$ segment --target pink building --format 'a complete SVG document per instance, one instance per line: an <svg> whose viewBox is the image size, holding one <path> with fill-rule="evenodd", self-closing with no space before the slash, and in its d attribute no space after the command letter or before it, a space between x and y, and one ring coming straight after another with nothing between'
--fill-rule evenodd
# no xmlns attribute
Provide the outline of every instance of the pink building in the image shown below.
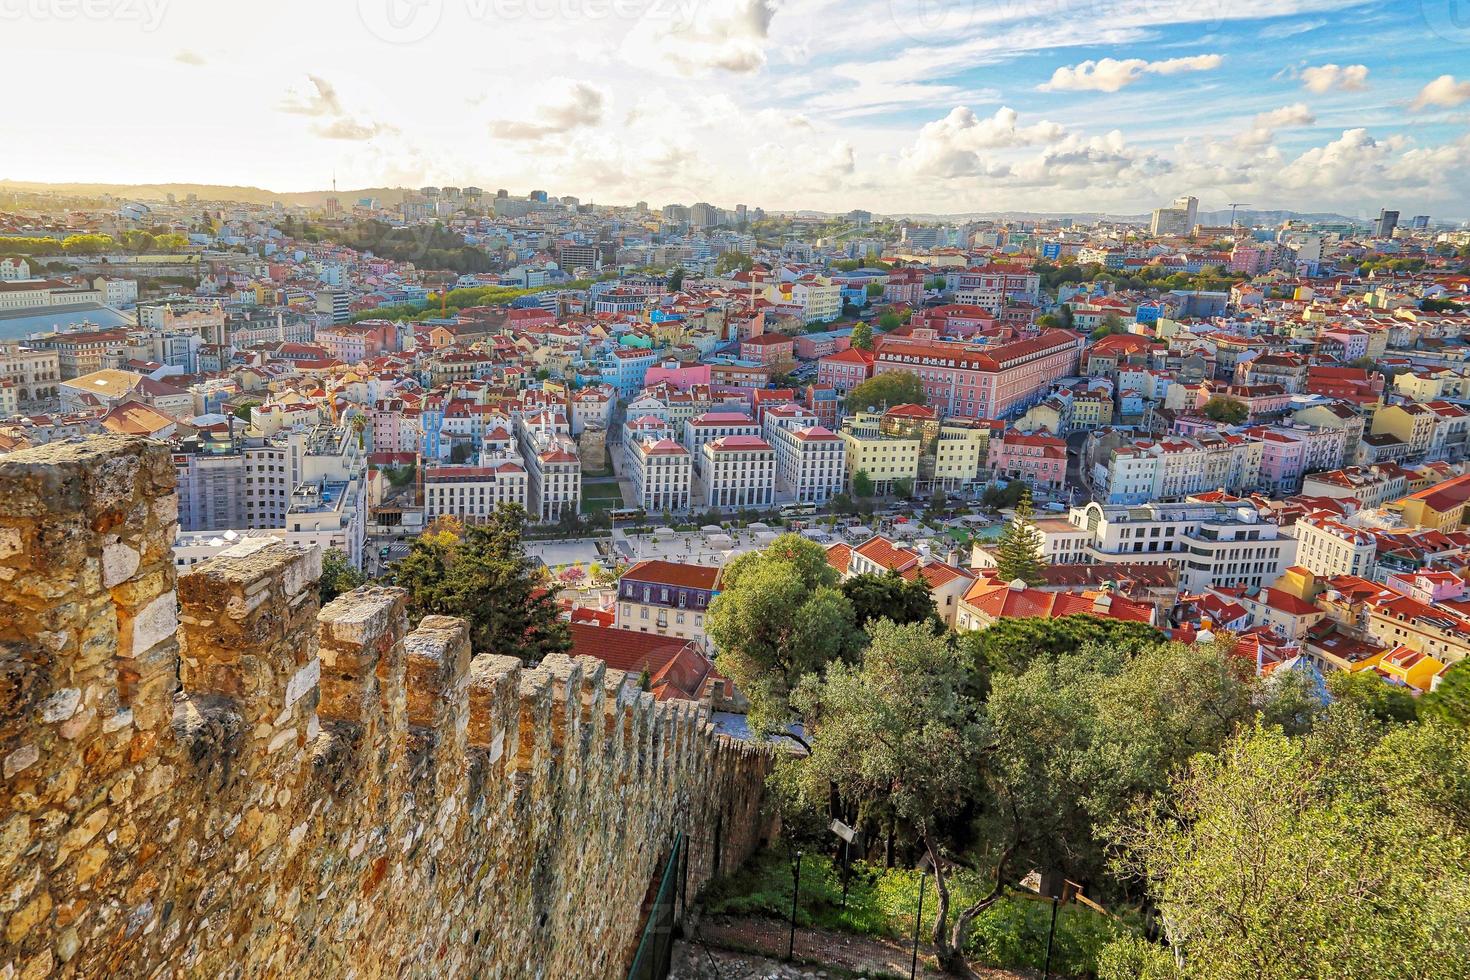
<svg viewBox="0 0 1470 980"><path fill-rule="evenodd" d="M415 426L408 421L403 400L398 398L387 398L376 401L368 413L368 421L372 451L380 453L413 453L419 445L420 435Z"/></svg>
<svg viewBox="0 0 1470 980"><path fill-rule="evenodd" d="M961 304L952 304L915 311L909 324L916 328L933 330L940 335L956 337L969 337L981 331L992 329L997 325L996 315L981 306Z"/></svg>
<svg viewBox="0 0 1470 980"><path fill-rule="evenodd" d="M999 438L992 437L989 443L988 465L992 473L999 479L1018 479L1038 489L1061 489L1065 482L1067 463L1066 441L1062 439L1044 435L1027 435L1008 430Z"/></svg>
<svg viewBox="0 0 1470 980"><path fill-rule="evenodd" d="M850 349L851 343L850 331L845 333L827 331L822 333L801 335L795 338L795 355L804 360L812 360Z"/></svg>
<svg viewBox="0 0 1470 980"><path fill-rule="evenodd" d="M849 348L841 352L819 359L816 378L819 383L831 385L837 392L844 394L873 375L874 356L872 352L856 348Z"/></svg>
<svg viewBox="0 0 1470 980"><path fill-rule="evenodd" d="M1083 337L1065 330L1049 330L1034 338L996 345L975 345L887 336L878 339L873 374L902 370L919 376L929 404L943 409L943 414L972 418L1006 418L1020 413L1045 397L1053 381L1076 373L1084 343Z"/></svg>
<svg viewBox="0 0 1470 980"><path fill-rule="evenodd" d="M645 387L653 387L660 384L667 384L681 391L686 391L695 386L711 384L711 368L708 364L681 366L674 360L661 365L650 367L645 374Z"/></svg>
<svg viewBox="0 0 1470 980"><path fill-rule="evenodd" d="M924 298L924 290L925 274L923 270L899 269L888 273L882 298L885 303L902 303L918 309Z"/></svg>
<svg viewBox="0 0 1470 980"><path fill-rule="evenodd" d="M764 365L772 365L794 361L794 338L780 334L762 334L742 341L740 347L740 359Z"/></svg>

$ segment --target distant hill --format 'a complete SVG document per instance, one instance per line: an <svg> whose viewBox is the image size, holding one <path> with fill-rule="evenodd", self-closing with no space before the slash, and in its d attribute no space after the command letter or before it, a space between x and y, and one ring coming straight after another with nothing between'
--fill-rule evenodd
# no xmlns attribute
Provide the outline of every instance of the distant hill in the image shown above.
<svg viewBox="0 0 1470 980"><path fill-rule="evenodd" d="M366 197L373 197L386 204L398 204L411 189L380 187L332 191L278 192L256 187L181 183L139 184L71 183L52 183L29 181L0 180L0 189L54 193L93 197L107 195L123 199L143 201L163 201L171 192L180 202L193 193L201 201L267 205L277 201L302 206L321 206L333 195L344 204Z"/></svg>
<svg viewBox="0 0 1470 980"><path fill-rule="evenodd" d="M105 195L132 200L163 201L170 192L180 201L192 193L202 201L267 205L277 201L300 206L320 206L335 193L327 190L296 192L278 192L258 187L176 183L147 184L53 183L0 179L0 189L59 193L93 197ZM1067 217L1086 222L1105 218L1111 221L1148 224L1149 213L1129 214L1098 212L1047 212L1003 210L944 214L913 212L885 213L877 217L925 222L958 223L979 220L1046 220ZM1335 213L1306 213L1287 210L1262 210L1240 209L1235 217L1241 224L1275 226L1288 219L1315 222L1351 222L1366 223L1366 219L1350 217ZM345 205L363 197L374 197L387 206L397 204L416 190L396 186L338 190L334 195ZM770 214L822 219L840 217L843 213L803 209L789 210L771 209ZM1198 219L1204 225L1222 226L1230 223L1229 209L1199 212Z"/></svg>

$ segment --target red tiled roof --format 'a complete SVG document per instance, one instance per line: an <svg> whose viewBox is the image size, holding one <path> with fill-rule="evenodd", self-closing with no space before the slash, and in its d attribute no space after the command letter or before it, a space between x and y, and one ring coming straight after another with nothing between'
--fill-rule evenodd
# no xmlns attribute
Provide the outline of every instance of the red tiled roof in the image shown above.
<svg viewBox="0 0 1470 980"><path fill-rule="evenodd" d="M721 573L719 567L654 559L641 561L631 567L622 576L635 581L676 587L715 590Z"/></svg>
<svg viewBox="0 0 1470 980"><path fill-rule="evenodd" d="M719 677L710 661L697 651L693 642L685 639L573 621L569 625L572 641L571 654L591 656L604 661L609 667L635 674L648 671L652 692L657 700L675 699L698 700L705 683L711 676Z"/></svg>

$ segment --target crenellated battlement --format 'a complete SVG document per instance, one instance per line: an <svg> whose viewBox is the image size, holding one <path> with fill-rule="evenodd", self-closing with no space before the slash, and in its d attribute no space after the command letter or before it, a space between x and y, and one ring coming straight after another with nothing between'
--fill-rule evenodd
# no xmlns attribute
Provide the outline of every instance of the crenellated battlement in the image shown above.
<svg viewBox="0 0 1470 980"><path fill-rule="evenodd" d="M770 756L762 749L715 734L706 708L686 702L657 703L628 676L591 657L550 656L536 669L494 654L474 657L464 621L431 615L410 631L403 589L369 585L318 609L319 554L275 543L239 545L179 576L171 560L176 511L172 466L165 448L138 440L106 437L11 454L0 465L0 976L343 975L618 976L632 953L647 885L676 830L689 837L691 894L715 869L738 863L764 830L759 806Z"/></svg>

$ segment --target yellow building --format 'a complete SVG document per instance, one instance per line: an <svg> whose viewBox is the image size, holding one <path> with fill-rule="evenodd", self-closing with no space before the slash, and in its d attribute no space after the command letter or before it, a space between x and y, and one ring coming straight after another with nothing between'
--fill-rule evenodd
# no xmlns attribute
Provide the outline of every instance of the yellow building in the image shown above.
<svg viewBox="0 0 1470 980"><path fill-rule="evenodd" d="M1448 531L1457 529L1463 525L1466 504L1470 499L1470 474L1451 479L1417 492L1388 505L1388 510L1398 513L1408 527Z"/></svg>
<svg viewBox="0 0 1470 980"><path fill-rule="evenodd" d="M1370 430L1373 435L1388 434L1397 438L1408 446L1408 457L1418 457L1429 451L1439 419L1434 412L1420 404L1409 403L1401 405L1391 405L1380 408L1374 413Z"/></svg>
<svg viewBox="0 0 1470 980"><path fill-rule="evenodd" d="M914 480L918 478L921 439L883 435L880 430L881 416L876 413L859 413L846 419L839 434L845 446L846 470L846 484L850 490L856 474L863 471L872 482L876 493L886 493L892 490L894 481L901 479Z"/></svg>
<svg viewBox="0 0 1470 980"><path fill-rule="evenodd" d="M1074 396L1071 411L1071 430L1090 430L1112 423L1113 403L1110 397L1102 393L1087 393Z"/></svg>
<svg viewBox="0 0 1470 980"><path fill-rule="evenodd" d="M1399 646L1381 656L1375 666L1376 671L1387 678L1422 692L1427 692L1432 687L1434 679L1445 667L1444 663L1430 655L1406 646Z"/></svg>
<svg viewBox="0 0 1470 980"><path fill-rule="evenodd" d="M935 448L935 460L934 479L946 489L973 483L988 474L988 450L992 432L1003 425L985 420L951 419L941 424Z"/></svg>

